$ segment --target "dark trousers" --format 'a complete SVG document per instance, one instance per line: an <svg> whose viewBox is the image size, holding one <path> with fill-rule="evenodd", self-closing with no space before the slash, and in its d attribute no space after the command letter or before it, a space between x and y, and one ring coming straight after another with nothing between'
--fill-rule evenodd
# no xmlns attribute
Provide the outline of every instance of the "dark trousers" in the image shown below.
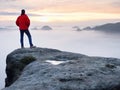
<svg viewBox="0 0 120 90"><path fill-rule="evenodd" d="M24 32L27 36L29 41L30 46L33 46L32 42L32 38L30 33L29 30L20 30L20 39L21 47L24 47Z"/></svg>

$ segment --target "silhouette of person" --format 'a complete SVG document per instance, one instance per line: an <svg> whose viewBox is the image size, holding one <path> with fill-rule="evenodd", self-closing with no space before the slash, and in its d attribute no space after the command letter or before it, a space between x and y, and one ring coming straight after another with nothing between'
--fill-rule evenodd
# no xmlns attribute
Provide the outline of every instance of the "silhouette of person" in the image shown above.
<svg viewBox="0 0 120 90"><path fill-rule="evenodd" d="M30 48L34 48L36 46L33 46L32 39L31 35L28 28L29 28L30 24L30 20L28 16L25 14L25 10L23 8L21 11L21 15L17 18L16 23L16 24L19 28L20 32L20 38L21 48L24 48L24 32L27 36L29 41L30 47Z"/></svg>

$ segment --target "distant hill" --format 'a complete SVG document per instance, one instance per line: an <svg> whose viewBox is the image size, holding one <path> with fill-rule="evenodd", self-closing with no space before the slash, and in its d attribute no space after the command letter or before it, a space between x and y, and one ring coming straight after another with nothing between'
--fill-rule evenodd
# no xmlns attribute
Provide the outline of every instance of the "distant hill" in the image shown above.
<svg viewBox="0 0 120 90"><path fill-rule="evenodd" d="M84 28L82 29L84 30L89 30L93 29L89 26L88 26Z"/></svg>
<svg viewBox="0 0 120 90"><path fill-rule="evenodd" d="M91 28L90 26L89 28L91 30L97 30L101 31L114 32L120 32L120 22L116 22L118 23L109 23L97 26ZM88 28L84 28L84 30L87 29L88 29Z"/></svg>
<svg viewBox="0 0 120 90"><path fill-rule="evenodd" d="M46 25L47 26L44 26L40 29L43 30L52 30L52 28L51 27Z"/></svg>
<svg viewBox="0 0 120 90"><path fill-rule="evenodd" d="M75 31L80 31L82 30L78 27L80 26L73 26L75 27L71 27L77 30Z"/></svg>

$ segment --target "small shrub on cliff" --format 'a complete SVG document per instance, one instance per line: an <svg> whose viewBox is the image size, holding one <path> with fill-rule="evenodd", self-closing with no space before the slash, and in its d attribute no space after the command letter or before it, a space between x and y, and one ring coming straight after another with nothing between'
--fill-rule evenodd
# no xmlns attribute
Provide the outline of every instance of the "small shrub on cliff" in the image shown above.
<svg viewBox="0 0 120 90"><path fill-rule="evenodd" d="M36 60L36 58L32 56L25 56L25 57L21 59L21 63L22 63L26 65Z"/></svg>

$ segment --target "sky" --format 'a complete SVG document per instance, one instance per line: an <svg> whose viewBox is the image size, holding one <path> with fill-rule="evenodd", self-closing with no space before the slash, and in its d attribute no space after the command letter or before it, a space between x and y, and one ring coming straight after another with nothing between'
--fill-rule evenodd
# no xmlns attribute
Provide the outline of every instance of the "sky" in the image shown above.
<svg viewBox="0 0 120 90"><path fill-rule="evenodd" d="M120 19L120 0L0 0L0 20L15 20L18 15L20 15L20 11L21 9L25 9L27 14L32 18L32 20L36 21L45 22L67 22L71 21L73 22L89 20L93 20L110 19Z"/></svg>

